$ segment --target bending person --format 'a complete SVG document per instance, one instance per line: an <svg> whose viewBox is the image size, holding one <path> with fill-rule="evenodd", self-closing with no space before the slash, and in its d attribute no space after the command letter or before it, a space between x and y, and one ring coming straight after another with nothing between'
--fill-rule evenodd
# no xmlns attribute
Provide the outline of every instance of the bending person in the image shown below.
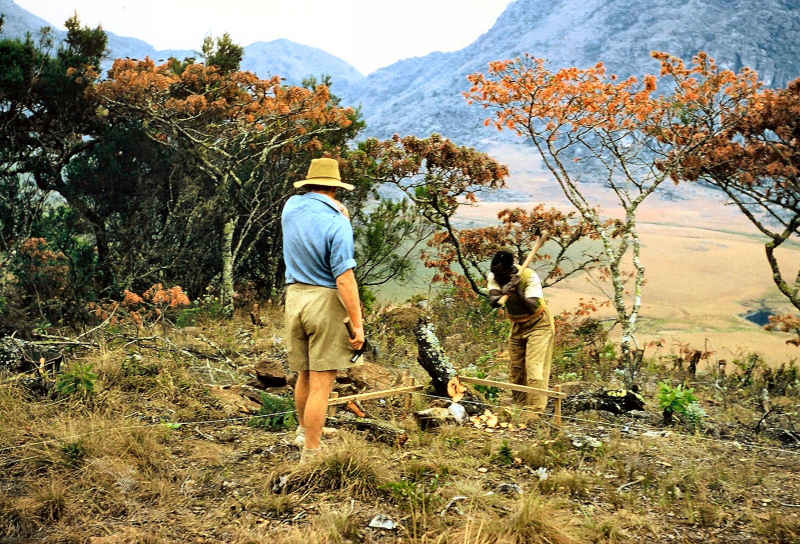
<svg viewBox="0 0 800 544"><path fill-rule="evenodd" d="M509 251L503 250L497 252L492 259L490 271L487 278L491 306L498 307L504 294L508 296L505 306L506 313L512 324L508 347L510 360L509 380L513 383L547 390L549 380L554 344L554 322L543 296L543 291L540 279L534 270L527 268L523 270L514 261L514 255ZM527 404L539 412L544 412L547 402L547 396L543 393L527 393L514 391L513 398L515 402Z"/></svg>

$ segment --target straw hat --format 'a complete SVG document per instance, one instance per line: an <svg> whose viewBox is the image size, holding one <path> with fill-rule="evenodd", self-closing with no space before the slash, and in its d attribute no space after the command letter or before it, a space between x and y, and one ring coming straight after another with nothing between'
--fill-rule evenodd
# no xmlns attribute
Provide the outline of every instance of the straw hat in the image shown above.
<svg viewBox="0 0 800 544"><path fill-rule="evenodd" d="M353 190L354 186L350 184L342 182L339 170L338 160L330 158L312 159L307 175L306 179L298 181L293 184L296 189L308 185L316 185L341 188L348 190Z"/></svg>

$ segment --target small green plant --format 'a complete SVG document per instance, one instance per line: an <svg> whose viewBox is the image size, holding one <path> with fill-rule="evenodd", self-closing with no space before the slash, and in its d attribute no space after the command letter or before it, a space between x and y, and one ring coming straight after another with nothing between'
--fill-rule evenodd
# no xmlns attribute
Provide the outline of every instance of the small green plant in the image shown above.
<svg viewBox="0 0 800 544"><path fill-rule="evenodd" d="M68 465L75 466L80 465L85 457L86 453L86 449L80 441L77 441L64 444L61 450L66 459Z"/></svg>
<svg viewBox="0 0 800 544"><path fill-rule="evenodd" d="M702 427L706 416L706 411L696 402L691 402L686 408L683 414L686 420L687 425L693 429L698 429Z"/></svg>
<svg viewBox="0 0 800 544"><path fill-rule="evenodd" d="M297 424L294 401L292 399L269 394L263 392L261 396L262 405L258 413L248 421L248 425L271 431L290 430L296 428Z"/></svg>
<svg viewBox="0 0 800 544"><path fill-rule="evenodd" d="M508 442L509 441L504 440L498 452L495 457L496 462L502 465L509 466L514 463L514 459L513 452Z"/></svg>
<svg viewBox="0 0 800 544"><path fill-rule="evenodd" d="M672 424L674 414L685 415L690 404L697 403L697 399L694 394L694 389L690 388L685 388L680 384L674 387L662 381L659 385L659 403L663 412L664 424Z"/></svg>
<svg viewBox="0 0 800 544"><path fill-rule="evenodd" d="M407 504L413 510L428 510L438 499L436 492L439 486L439 477L437 473L427 484L404 479L402 480L389 482L381 487L381 489L388 492L398 502Z"/></svg>
<svg viewBox="0 0 800 544"><path fill-rule="evenodd" d="M70 369L60 376L56 384L56 390L59 395L66 396L75 395L88 396L94 393L96 380L98 376L95 372L91 364L75 364Z"/></svg>
<svg viewBox="0 0 800 544"><path fill-rule="evenodd" d="M182 423L172 422L167 422L163 424L167 429L174 430L178 430L182 427Z"/></svg>
<svg viewBox="0 0 800 544"><path fill-rule="evenodd" d="M474 388L484 396L486 400L494 402L498 400L501 390L500 388L492 386L479 385L475 385ZM478 370L474 372L476 378L486 379L488 375L484 370Z"/></svg>

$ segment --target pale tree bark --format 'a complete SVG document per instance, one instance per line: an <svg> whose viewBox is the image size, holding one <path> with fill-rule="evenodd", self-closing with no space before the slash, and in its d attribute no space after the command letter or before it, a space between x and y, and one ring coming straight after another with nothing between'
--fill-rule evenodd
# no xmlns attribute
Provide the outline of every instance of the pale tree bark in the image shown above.
<svg viewBox="0 0 800 544"><path fill-rule="evenodd" d="M232 317L234 308L234 282L233 269L234 265L233 246L234 234L236 223L236 219L229 219L223 226L221 242L222 268L222 277L220 295L223 308L223 313L228 317Z"/></svg>

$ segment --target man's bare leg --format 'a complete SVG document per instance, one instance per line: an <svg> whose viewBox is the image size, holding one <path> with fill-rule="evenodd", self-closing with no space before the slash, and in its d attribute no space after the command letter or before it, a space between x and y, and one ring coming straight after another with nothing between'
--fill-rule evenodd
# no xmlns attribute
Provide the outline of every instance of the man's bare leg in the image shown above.
<svg viewBox="0 0 800 544"><path fill-rule="evenodd" d="M302 423L306 432L305 449L318 449L326 416L329 397L337 373L334 369L330 371L308 371L308 388L304 402ZM300 381L298 376L298 386Z"/></svg>
<svg viewBox="0 0 800 544"><path fill-rule="evenodd" d="M309 392L309 371L299 371L294 390L294 395L297 414L298 419L298 423L301 427L305 427L304 420L304 414Z"/></svg>

